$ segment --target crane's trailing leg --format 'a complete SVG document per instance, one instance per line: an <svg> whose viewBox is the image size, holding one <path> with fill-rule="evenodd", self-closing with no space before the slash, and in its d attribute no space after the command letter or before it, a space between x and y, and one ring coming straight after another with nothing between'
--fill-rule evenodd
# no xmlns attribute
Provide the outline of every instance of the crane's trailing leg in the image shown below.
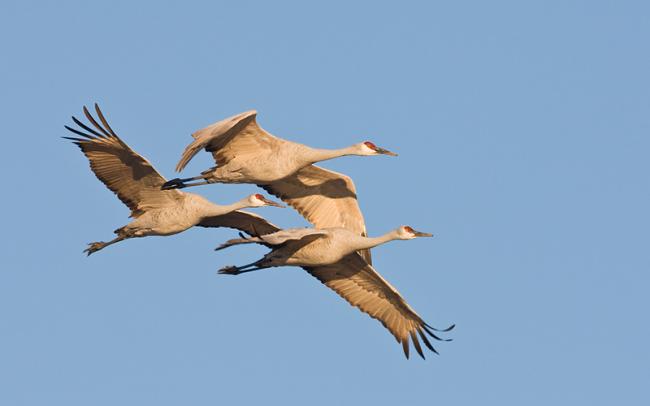
<svg viewBox="0 0 650 406"><path fill-rule="evenodd" d="M262 259L252 263L238 267L234 266L227 266L219 270L217 274L237 275L248 272L264 269L270 266L260 266L260 265L264 259Z"/></svg>
<svg viewBox="0 0 650 406"><path fill-rule="evenodd" d="M116 243L123 240L128 237L123 236L119 236L108 242L93 242L88 244L88 248L83 251L87 253L87 256L104 248L109 245Z"/></svg>
<svg viewBox="0 0 650 406"><path fill-rule="evenodd" d="M258 237L247 237L240 232L239 234L241 238L237 239L232 239L227 241L214 249L217 251L222 250L231 246L236 245L252 243L259 243L263 241ZM257 231L253 228L254 232L257 233Z"/></svg>
<svg viewBox="0 0 650 406"><path fill-rule="evenodd" d="M197 177L185 178L176 178L165 182L161 188L162 190L177 189L207 184L211 183L209 181L205 180L204 176L195 176ZM202 181L189 184L185 183L196 180L202 180Z"/></svg>

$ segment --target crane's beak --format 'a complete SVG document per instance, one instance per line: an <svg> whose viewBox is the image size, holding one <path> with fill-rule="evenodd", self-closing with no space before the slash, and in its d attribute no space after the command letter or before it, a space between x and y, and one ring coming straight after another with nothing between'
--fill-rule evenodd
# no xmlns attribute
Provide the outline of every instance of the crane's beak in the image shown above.
<svg viewBox="0 0 650 406"><path fill-rule="evenodd" d="M417 237L433 237L433 234L429 233L422 232L416 231L414 229L414 235Z"/></svg>
<svg viewBox="0 0 650 406"><path fill-rule="evenodd" d="M386 155L391 156L397 156L399 155L395 153L385 149L378 147L375 150L377 153Z"/></svg>
<svg viewBox="0 0 650 406"><path fill-rule="evenodd" d="M268 206L272 206L281 208L285 208L286 206L283 205L274 201L264 198L262 198L262 201Z"/></svg>

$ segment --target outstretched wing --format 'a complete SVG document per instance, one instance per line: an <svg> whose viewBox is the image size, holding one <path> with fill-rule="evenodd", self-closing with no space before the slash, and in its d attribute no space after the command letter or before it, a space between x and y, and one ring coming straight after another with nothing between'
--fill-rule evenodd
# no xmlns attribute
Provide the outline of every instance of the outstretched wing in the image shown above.
<svg viewBox="0 0 650 406"><path fill-rule="evenodd" d="M323 237L328 234L326 230L322 230L311 228L294 228L290 229L284 229L271 234L260 236L263 243L273 246L285 244L289 241L299 241L310 242L315 239Z"/></svg>
<svg viewBox="0 0 650 406"><path fill-rule="evenodd" d="M364 219L358 204L355 186L351 178L345 175L313 165L309 165L290 176L267 185L259 185L264 189L290 205L318 229L339 227L348 229L362 236L367 236ZM371 259L370 250L363 250L358 253L371 265Z"/></svg>
<svg viewBox="0 0 650 406"><path fill-rule="evenodd" d="M191 134L195 140L186 147L176 167L177 172L182 171L190 160L202 149L211 152L217 165L224 165L236 155L258 155L261 150L272 150L274 145L283 141L260 128L256 121L257 111L251 110L225 119Z"/></svg>
<svg viewBox="0 0 650 406"><path fill-rule="evenodd" d="M308 244L320 238L326 237L328 233L324 230L318 230L311 228L295 228L281 230L268 234L262 234L248 238L238 238L229 240L217 247L215 250L221 250L229 247L235 245L255 243L260 244L272 249L277 246L283 245L284 254L288 256Z"/></svg>
<svg viewBox="0 0 650 406"><path fill-rule="evenodd" d="M63 137L73 140L80 148L89 160L91 169L99 179L112 191L117 195L122 202L130 208L132 217L137 217L148 209L168 206L183 198L183 193L177 190L161 190L161 186L167 181L154 168L148 160L138 154L119 138L109 125L96 103L95 106L96 113L103 126L98 123L84 105L83 112L96 131L72 116L72 120L82 129L80 130L65 126L70 131L84 138Z"/></svg>
<svg viewBox="0 0 650 406"><path fill-rule="evenodd" d="M226 227L240 230L254 237L274 233L280 230L280 229L262 217L255 214L244 211L237 210L223 215L215 216L203 219L198 225L204 227Z"/></svg>
<svg viewBox="0 0 650 406"><path fill-rule="evenodd" d="M354 253L331 265L315 267L305 267L304 269L342 297L352 305L381 322L394 336L398 342L402 344L405 355L409 358L409 338L411 339L419 355L424 358L418 335L430 350L437 353L427 337L427 334L437 340L446 341L435 335L434 331L450 331L454 325L444 330L437 330L425 323L422 319L406 302L395 288L389 283L357 254Z"/></svg>

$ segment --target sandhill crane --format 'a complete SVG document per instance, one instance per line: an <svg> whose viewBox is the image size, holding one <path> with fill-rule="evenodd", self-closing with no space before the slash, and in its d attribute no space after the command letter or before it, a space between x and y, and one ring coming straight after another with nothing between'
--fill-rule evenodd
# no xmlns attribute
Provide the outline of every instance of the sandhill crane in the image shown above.
<svg viewBox="0 0 650 406"><path fill-rule="evenodd" d="M336 150L317 149L276 137L261 128L256 121L256 111L251 110L220 121L192 134L195 140L187 146L176 168L179 173L202 148L211 153L217 165L203 172L198 176L184 179L176 178L165 183L164 188L181 188L210 183L251 183L256 184L289 204L317 228L338 227L348 228L360 235L367 235L363 217L358 205L354 183L348 176L321 168L311 164L347 155L371 156L396 154L367 141ZM371 264L369 249L359 253ZM200 182L185 183L196 180Z"/></svg>
<svg viewBox="0 0 650 406"><path fill-rule="evenodd" d="M247 207L274 206L284 207L267 199L260 194L254 194L232 204L223 206L217 205L198 195L177 190L161 190L162 186L166 181L145 158L138 154L119 138L109 125L97 104L95 104L96 113L104 126L100 125L84 105L83 112L96 131L72 116L72 120L85 132L66 126L64 128L84 138L63 137L71 140L79 146L90 162L90 166L95 175L131 209L131 217L136 218L128 224L114 231L118 236L109 242L92 242L84 252L89 255L107 246L129 238L157 235L162 236L171 235L184 231L193 226L235 228L253 234L276 231L277 228L259 216L238 210Z"/></svg>
<svg viewBox="0 0 650 406"><path fill-rule="evenodd" d="M425 358L417 334L430 350L437 353L425 334L441 341L450 341L439 338L433 331L445 332L450 331L454 325L442 330L436 329L425 323L421 317L409 306L396 289L356 252L363 249L368 249L392 240L408 240L420 237L430 237L431 234L416 231L408 226L402 226L384 235L374 238L362 237L344 228L316 229L307 228L282 230L257 237L228 240L216 250L239 244L256 243L270 247L272 251L259 260L240 267L230 266L222 268L218 273L234 275L266 268L286 265L300 266L338 294L351 304L382 323L402 345L405 356L409 358L409 337L420 356Z"/></svg>

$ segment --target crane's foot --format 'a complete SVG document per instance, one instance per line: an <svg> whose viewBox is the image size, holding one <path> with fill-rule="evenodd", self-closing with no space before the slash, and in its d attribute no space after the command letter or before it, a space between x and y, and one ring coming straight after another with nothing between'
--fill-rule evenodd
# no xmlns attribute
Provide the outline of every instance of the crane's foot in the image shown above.
<svg viewBox="0 0 650 406"><path fill-rule="evenodd" d="M162 190L179 189L186 187L182 179L178 178L175 178L164 183L161 188Z"/></svg>
<svg viewBox="0 0 650 406"><path fill-rule="evenodd" d="M243 272L237 267L233 266L226 266L218 271L218 274L234 275L238 275Z"/></svg>
<svg viewBox="0 0 650 406"><path fill-rule="evenodd" d="M91 254L100 250L104 248L108 244L104 242L93 242L88 244L88 248L83 251L83 252L87 253L87 256L91 255Z"/></svg>
<svg viewBox="0 0 650 406"><path fill-rule="evenodd" d="M217 274L237 275L249 272L264 269L269 267L267 266L259 266L261 261L256 261L256 262L242 266L238 267L234 266L227 266L219 270Z"/></svg>

